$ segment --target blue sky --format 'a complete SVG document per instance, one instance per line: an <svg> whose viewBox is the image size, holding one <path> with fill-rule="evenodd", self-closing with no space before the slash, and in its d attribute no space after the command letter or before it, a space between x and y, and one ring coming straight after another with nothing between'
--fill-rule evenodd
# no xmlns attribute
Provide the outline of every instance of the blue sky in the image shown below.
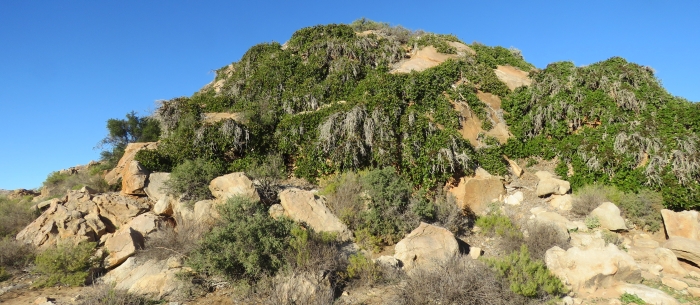
<svg viewBox="0 0 700 305"><path fill-rule="evenodd" d="M700 102L700 83L697 72L700 68L700 1L516 1L455 1L361 1L102 1L9 1L0 2L0 104L3 110L0 122L0 189L37 188L50 172L98 159L100 151L92 148L106 135L106 121L110 118L122 118L133 109L144 116L154 109L156 100L190 95L214 78L213 70L238 60L247 49L257 43L274 41L285 42L296 29L317 24L348 23L361 17L431 32L454 34L467 43L477 41L489 45L513 46L521 50L526 60L541 68L554 61L569 60L581 66L616 56L654 68L666 88L673 94Z"/></svg>

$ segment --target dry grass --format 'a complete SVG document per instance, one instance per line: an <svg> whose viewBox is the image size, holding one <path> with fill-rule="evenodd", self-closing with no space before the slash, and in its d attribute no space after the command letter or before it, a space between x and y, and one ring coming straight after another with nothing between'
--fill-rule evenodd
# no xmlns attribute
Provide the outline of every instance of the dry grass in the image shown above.
<svg viewBox="0 0 700 305"><path fill-rule="evenodd" d="M10 199L0 195L0 238L7 236L13 236L38 217L38 212L31 209L32 201L25 199Z"/></svg>
<svg viewBox="0 0 700 305"><path fill-rule="evenodd" d="M112 286L103 284L91 287L85 295L83 299L77 304L84 305L135 305L158 304L141 296L134 295L122 290L117 290Z"/></svg>
<svg viewBox="0 0 700 305"><path fill-rule="evenodd" d="M333 304L335 297L335 289L328 279L319 274L301 273L291 273L286 275L279 275L275 277L269 277L261 279L255 286L250 288L244 293L234 296L234 303L240 304L281 305L328 305Z"/></svg>
<svg viewBox="0 0 700 305"><path fill-rule="evenodd" d="M190 253L196 249L200 241L206 233L210 231L211 227L208 223L199 222L191 220L186 220L178 217L172 221L177 225L170 223L163 228L146 239L144 249L140 250L136 257L147 259L152 259L163 260L173 256L188 257Z"/></svg>
<svg viewBox="0 0 700 305"><path fill-rule="evenodd" d="M531 300L513 293L509 290L509 285L504 279L500 278L490 269L482 263L466 257L457 257L433 269L422 269L416 270L406 279L406 284L401 290L394 304L418 305L429 304L465 304L482 305L529 304Z"/></svg>
<svg viewBox="0 0 700 305"><path fill-rule="evenodd" d="M606 196L606 191L604 187L597 185L588 185L580 189L574 197L571 212L577 215L582 216L586 216L596 208L602 203L608 201L608 199Z"/></svg>

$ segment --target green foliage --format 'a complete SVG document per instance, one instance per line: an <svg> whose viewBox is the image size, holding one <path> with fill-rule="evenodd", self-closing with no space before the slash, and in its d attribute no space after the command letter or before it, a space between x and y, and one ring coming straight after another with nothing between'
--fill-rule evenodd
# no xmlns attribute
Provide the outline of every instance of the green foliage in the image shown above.
<svg viewBox="0 0 700 305"><path fill-rule="evenodd" d="M497 236L504 237L522 236L522 234L519 230L513 223L510 218L500 213L494 213L488 215L477 218L475 225L481 228L484 233Z"/></svg>
<svg viewBox="0 0 700 305"><path fill-rule="evenodd" d="M647 189L643 189L637 192L624 192L614 186L605 186L596 184L594 185L587 185L579 189L575 194L572 211L573 212L580 215L586 215L599 206L602 202L613 202L620 208L623 216L641 229L652 232L656 232L661 229L662 221L660 211L663 205L663 199L661 193L652 191Z"/></svg>
<svg viewBox="0 0 700 305"><path fill-rule="evenodd" d="M4 196L0 196L0 239L9 236L13 237L21 230L38 216L38 211L32 209L32 204L31 200L19 199L10 199Z"/></svg>
<svg viewBox="0 0 700 305"><path fill-rule="evenodd" d="M109 119L107 122L108 135L98 144L98 147L110 146L112 150L105 150L101 152L102 161L108 164L110 168L115 166L116 164L123 155L127 145L136 142L150 142L159 140L161 131L158 121L148 117L138 117L134 111L126 114L126 119Z"/></svg>
<svg viewBox="0 0 700 305"><path fill-rule="evenodd" d="M265 275L272 275L285 265L284 255L290 248L291 231L294 225L291 221L286 219L276 220L270 217L266 208L262 203L253 201L242 197L232 197L220 208L221 224L215 227L204 237L199 246L190 256L188 263L197 271L206 275L221 275L233 280L256 280Z"/></svg>
<svg viewBox="0 0 700 305"><path fill-rule="evenodd" d="M520 51L514 48L508 49L500 46L490 47L477 43L473 43L470 47L476 51L476 55L477 61L483 63L494 70L499 65L507 65L515 67L527 72L535 68L532 64L526 62L523 58Z"/></svg>
<svg viewBox="0 0 700 305"><path fill-rule="evenodd" d="M169 179L166 183L168 187L168 191L173 195L179 196L184 200L193 203L200 200L212 198L209 188L210 181L219 176L225 173L225 169L221 163L198 158L193 161L187 160L183 163L175 167L172 172Z"/></svg>
<svg viewBox="0 0 700 305"><path fill-rule="evenodd" d="M514 252L507 256L501 259L495 258L489 258L484 260L487 264L497 271L500 275L508 279L510 283L510 288L514 293L529 297L541 296L547 294L557 296L566 293L566 289L560 280L550 272L542 262L531 259L528 249L526 245L522 245L519 251Z"/></svg>
<svg viewBox="0 0 700 305"><path fill-rule="evenodd" d="M363 188L366 192L369 198L367 202L367 210L361 213L361 223L358 229L368 229L371 234L382 238L385 243L393 244L402 238L405 233L411 230L413 226L407 221L405 215L410 212L407 208L411 190L410 186L402 177L398 175L393 167L387 167L383 169L371 171L361 178Z"/></svg>
<svg viewBox="0 0 700 305"><path fill-rule="evenodd" d="M417 35L413 37L408 41L408 45L412 47L416 47L420 48L428 46L434 46L438 52L448 54L457 54L457 49L447 43L449 42L461 42L456 36L452 35L446 35L438 34L426 33L422 35Z"/></svg>
<svg viewBox="0 0 700 305"><path fill-rule="evenodd" d="M6 280L11 278L13 276L7 272L3 266L0 266L0 282L2 282Z"/></svg>
<svg viewBox="0 0 700 305"><path fill-rule="evenodd" d="M526 88L521 88L505 98L502 105L511 131L517 139L508 145L509 156L521 158L534 156L550 159L556 156L572 168L574 175L568 178L574 189L589 184L598 183L615 186L625 192L637 192L642 188L662 193L665 207L676 209L691 209L697 206L699 196L700 158L698 147L700 126L694 116L698 116L698 107L688 101L672 96L663 89L650 68L630 63L619 57L615 57L584 67L576 67L570 62L552 63L543 71L530 72L534 83Z"/></svg>
<svg viewBox="0 0 700 305"><path fill-rule="evenodd" d="M624 292L620 297L620 301L624 304L628 304L633 303L638 305L642 305L647 304L645 301L640 298L635 294L631 294Z"/></svg>
<svg viewBox="0 0 700 305"><path fill-rule="evenodd" d="M347 272L347 276L351 279L363 279L370 282L375 282L381 280L381 271L379 267L372 260L361 253L357 253L349 256L348 260L349 262L346 272Z"/></svg>
<svg viewBox="0 0 700 305"><path fill-rule="evenodd" d="M70 244L59 245L57 248L50 248L45 250L37 255L35 261L35 269L41 278L34 285L37 287L49 287L59 284L71 286L80 286L84 285L91 268L96 267L96 262L92 256L96 243L85 242L74 246Z"/></svg>
<svg viewBox="0 0 700 305"><path fill-rule="evenodd" d="M624 240L619 234L607 230L603 230L602 233L602 238L605 242L606 246L608 244L612 244L618 247L618 248L622 248L622 244Z"/></svg>
<svg viewBox="0 0 700 305"><path fill-rule="evenodd" d="M600 222L597 216L589 216L587 217L586 217L584 222L586 226L588 229L592 229L600 227Z"/></svg>
<svg viewBox="0 0 700 305"><path fill-rule="evenodd" d="M245 171L253 179L257 180L258 184L256 187L258 191L262 196L263 201L270 205L276 203L279 189L279 183L287 177L285 164L281 155L276 154L272 155L268 155L260 160L254 159L247 167Z"/></svg>
<svg viewBox="0 0 700 305"><path fill-rule="evenodd" d="M47 178L43 183L43 186L46 190L49 198L64 196L68 190L77 190L85 186L86 186L98 192L117 191L122 185L111 186L107 184L103 177L101 172L93 171L91 167L86 170L81 170L72 173L55 171L50 173ZM102 166L98 166L98 168L103 168Z"/></svg>

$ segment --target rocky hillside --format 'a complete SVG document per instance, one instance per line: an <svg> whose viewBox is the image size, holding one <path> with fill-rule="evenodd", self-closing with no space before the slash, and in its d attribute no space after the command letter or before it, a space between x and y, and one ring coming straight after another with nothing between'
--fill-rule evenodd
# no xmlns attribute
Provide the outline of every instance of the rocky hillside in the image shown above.
<svg viewBox="0 0 700 305"><path fill-rule="evenodd" d="M215 79L193 95L166 100L148 119L127 114L127 120L110 119L105 143L113 145L100 162L50 174L40 195L26 190L0 195L0 212L6 211L0 222L0 300L9 304L149 304L169 301L194 304L700 304L700 217L695 209L700 201L698 137L700 128L700 106L666 93L651 69L615 57L583 68L563 61L538 70L513 49L465 43L455 36L412 31L361 19L349 25L333 24L300 29L285 44L265 43L252 47L240 60L218 69Z"/></svg>

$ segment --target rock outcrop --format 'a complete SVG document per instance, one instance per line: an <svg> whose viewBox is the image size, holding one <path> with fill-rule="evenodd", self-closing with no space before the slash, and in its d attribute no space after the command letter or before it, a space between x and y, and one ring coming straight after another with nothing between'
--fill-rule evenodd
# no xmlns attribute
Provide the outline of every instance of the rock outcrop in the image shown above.
<svg viewBox="0 0 700 305"><path fill-rule="evenodd" d="M170 177L170 173L156 172L149 174L147 183L144 190L148 197L154 202L158 202L159 200L167 195L167 188L166 184Z"/></svg>
<svg viewBox="0 0 700 305"><path fill-rule="evenodd" d="M394 257L402 262L405 270L409 270L418 267L425 268L429 268L435 264L443 262L456 256L459 252L459 245L453 234L447 229L426 223L422 223L403 239L396 244Z"/></svg>
<svg viewBox="0 0 700 305"><path fill-rule="evenodd" d="M185 282L178 280L178 273L189 271L183 267L180 258L172 257L166 260L150 260L143 262L137 262L135 258L129 257L124 263L105 274L102 279L105 283L113 285L115 289L126 291L133 294L145 295L156 298L162 298L168 296L176 295L184 286Z"/></svg>
<svg viewBox="0 0 700 305"><path fill-rule="evenodd" d="M317 196L311 192L295 188L291 188L280 192L279 196L281 205L284 209L284 215L296 221L305 223L312 227L315 231L333 232L337 233L339 238L346 240L351 238L352 234L345 224L344 224L326 207L324 199Z"/></svg>
<svg viewBox="0 0 700 305"><path fill-rule="evenodd" d="M137 231L129 227L125 227L117 232L106 240L104 246L108 253L108 255L105 259L104 264L106 268L113 268L121 264L128 258L134 255L138 249L142 249L144 245L144 240L142 235Z"/></svg>
<svg viewBox="0 0 700 305"><path fill-rule="evenodd" d="M545 261L548 269L565 283L570 286L576 291L584 289L595 289L607 287L619 282L637 283L642 280L640 267L630 255L620 250L614 244L609 244L603 248L596 248L582 249L575 247L565 250L555 246L547 251L545 255Z"/></svg>
<svg viewBox="0 0 700 305"><path fill-rule="evenodd" d="M119 179L123 178L125 171L128 171L132 160L134 162L134 158L137 152L144 149L152 150L157 148L157 142L144 142L140 143L132 143L128 144L122 157L119 161L116 167L109 172L105 176L105 180L108 184L113 185L117 183Z"/></svg>

